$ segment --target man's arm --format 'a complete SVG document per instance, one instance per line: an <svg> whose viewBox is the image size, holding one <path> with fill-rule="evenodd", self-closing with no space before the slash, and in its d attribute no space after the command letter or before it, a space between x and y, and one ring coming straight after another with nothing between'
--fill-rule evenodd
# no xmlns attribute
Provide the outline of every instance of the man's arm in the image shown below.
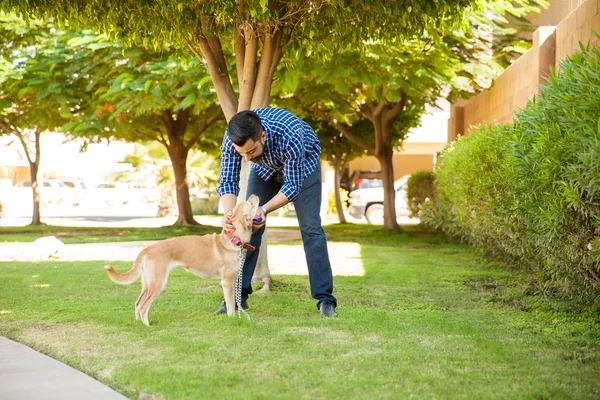
<svg viewBox="0 0 600 400"><path fill-rule="evenodd" d="M259 221L254 220L253 224L253 228L256 229L260 227L266 223L266 214L276 210L280 208L289 203L288 199L282 192L278 192L274 197L262 206L257 210L257 216L263 218Z"/></svg>
<svg viewBox="0 0 600 400"><path fill-rule="evenodd" d="M263 206L266 210L268 214L269 213L278 209L284 206L289 203L288 199L282 192L278 192L273 198L263 205Z"/></svg>
<svg viewBox="0 0 600 400"><path fill-rule="evenodd" d="M221 202L223 206L224 213L226 214L231 211L232 211L235 206L237 203L237 196L233 194L224 194L221 198Z"/></svg>
<svg viewBox="0 0 600 400"><path fill-rule="evenodd" d="M237 196L233 194L224 194L221 198L221 202L223 206L224 211L224 215L222 219L222 226L225 231L233 232L235 229L230 219L233 214L232 211L235 206L237 202Z"/></svg>

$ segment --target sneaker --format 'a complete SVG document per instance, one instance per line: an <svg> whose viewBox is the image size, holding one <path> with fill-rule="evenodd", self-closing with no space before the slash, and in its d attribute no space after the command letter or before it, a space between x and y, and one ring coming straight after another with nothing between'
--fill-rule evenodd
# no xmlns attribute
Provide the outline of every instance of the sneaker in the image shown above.
<svg viewBox="0 0 600 400"><path fill-rule="evenodd" d="M227 309L226 304L223 300L223 303L221 307L216 311L215 310L215 314L225 314L227 313ZM249 308L247 301L242 301L241 305L243 310L248 310ZM238 308L237 303L235 306L236 311Z"/></svg>
<svg viewBox="0 0 600 400"><path fill-rule="evenodd" d="M334 303L330 301L324 301L319 305L319 309L321 314L323 318L333 318L337 317L337 313L335 311L335 307L336 307Z"/></svg>

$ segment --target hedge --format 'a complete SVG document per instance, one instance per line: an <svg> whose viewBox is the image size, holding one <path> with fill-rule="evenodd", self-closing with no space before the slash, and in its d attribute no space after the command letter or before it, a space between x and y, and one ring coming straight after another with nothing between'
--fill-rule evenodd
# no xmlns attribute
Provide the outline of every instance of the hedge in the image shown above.
<svg viewBox="0 0 600 400"><path fill-rule="evenodd" d="M490 255L540 271L544 288L581 300L596 302L600 296L600 49L583 48L560 64L560 74L553 71L541 89L541 93L516 114L514 121L510 124L481 127L454 143L439 157L434 174L434 201L426 205L422 214L422 222L442 230L450 235L483 248Z"/></svg>

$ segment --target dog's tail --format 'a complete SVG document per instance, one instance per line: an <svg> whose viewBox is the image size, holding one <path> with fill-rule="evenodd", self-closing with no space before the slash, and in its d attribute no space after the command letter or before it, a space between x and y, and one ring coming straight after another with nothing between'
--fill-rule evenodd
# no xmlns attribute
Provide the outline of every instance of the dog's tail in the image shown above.
<svg viewBox="0 0 600 400"><path fill-rule="evenodd" d="M121 284L130 284L136 281L140 277L142 273L142 269L145 257L141 253L135 261L131 269L127 272L121 274L121 273L116 272L112 266L108 265L104 267L107 272L109 277L113 282Z"/></svg>

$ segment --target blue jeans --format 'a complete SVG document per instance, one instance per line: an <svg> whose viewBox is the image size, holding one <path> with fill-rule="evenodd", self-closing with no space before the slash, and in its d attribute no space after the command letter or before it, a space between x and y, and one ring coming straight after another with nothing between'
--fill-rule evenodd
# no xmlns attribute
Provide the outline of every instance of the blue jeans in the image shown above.
<svg viewBox="0 0 600 400"><path fill-rule="evenodd" d="M332 295L333 289L333 277L328 252L326 236L322 228L320 214L322 185L320 168L318 165L316 170L305 179L298 197L293 203L301 233L307 264L312 297L318 300L317 307L324 301L330 301L337 305L337 299ZM246 300L252 292L251 281L255 270L262 238L265 226L253 231L250 243L256 247L256 251L248 251L243 269L242 300ZM265 204L278 193L282 185L276 177L266 182L251 168L248 181L247 198L252 194L256 194L260 199L260 205Z"/></svg>

